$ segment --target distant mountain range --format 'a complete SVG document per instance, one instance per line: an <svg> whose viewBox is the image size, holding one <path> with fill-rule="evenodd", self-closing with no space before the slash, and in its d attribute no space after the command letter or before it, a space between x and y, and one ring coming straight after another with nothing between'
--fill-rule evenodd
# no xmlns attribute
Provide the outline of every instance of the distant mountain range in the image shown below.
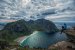
<svg viewBox="0 0 75 50"><path fill-rule="evenodd" d="M0 22L0 30L2 30L6 24L7 23L4 23Z"/></svg>
<svg viewBox="0 0 75 50"><path fill-rule="evenodd" d="M0 22L0 25L5 26L7 24L5 23Z"/></svg>

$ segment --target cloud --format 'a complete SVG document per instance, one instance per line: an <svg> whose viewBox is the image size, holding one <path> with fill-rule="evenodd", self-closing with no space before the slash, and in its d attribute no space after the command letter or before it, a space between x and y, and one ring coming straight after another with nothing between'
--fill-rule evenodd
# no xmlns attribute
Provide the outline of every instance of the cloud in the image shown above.
<svg viewBox="0 0 75 50"><path fill-rule="evenodd" d="M4 19L6 20L2 19L1 18L0 22L13 22L17 20L12 20Z"/></svg>
<svg viewBox="0 0 75 50"><path fill-rule="evenodd" d="M45 16L48 15L56 14L55 10L53 9L50 9L43 11L41 15Z"/></svg>
<svg viewBox="0 0 75 50"><path fill-rule="evenodd" d="M74 7L75 3L75 0L0 0L0 19L14 19L12 20L25 19L25 20L34 19L44 18L54 21L54 20L57 21L55 20L61 21L62 19L67 20L71 20L75 17L75 5ZM71 17L72 19L70 19Z"/></svg>
<svg viewBox="0 0 75 50"><path fill-rule="evenodd" d="M59 13L54 15L49 15L44 18L55 22L66 22L64 21L68 22L73 21L75 22L75 12L71 11L73 12L68 11L68 12Z"/></svg>

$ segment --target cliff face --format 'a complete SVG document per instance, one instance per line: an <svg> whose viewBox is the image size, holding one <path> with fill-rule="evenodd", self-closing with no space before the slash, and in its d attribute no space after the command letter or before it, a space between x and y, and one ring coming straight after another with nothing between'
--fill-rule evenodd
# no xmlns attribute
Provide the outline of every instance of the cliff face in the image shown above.
<svg viewBox="0 0 75 50"><path fill-rule="evenodd" d="M27 24L29 28L33 31L41 31L49 33L52 33L57 31L57 28L54 23L48 20L42 19L37 19L39 20L32 21L28 21L28 24Z"/></svg>
<svg viewBox="0 0 75 50"><path fill-rule="evenodd" d="M26 24L25 20L20 20L15 22L9 23L5 26L3 30L6 30L14 32L22 32L20 33L24 32L29 33L28 27L27 29L25 22Z"/></svg>
<svg viewBox="0 0 75 50"><path fill-rule="evenodd" d="M48 20L43 19L39 19L34 21L32 20L29 21L21 20L11 23L8 23L4 28L4 30L6 30L18 32L27 32L25 33L31 32L31 33L35 31L41 31L49 33L56 32L57 30L57 28L54 23Z"/></svg>
<svg viewBox="0 0 75 50"><path fill-rule="evenodd" d="M30 35L31 33L35 31L42 31L42 32L53 33L57 32L58 29L57 28L54 23L48 20L45 20L45 19L39 19L34 21L33 20L30 20L30 21L20 20L15 22L9 23L4 28L0 33L2 33L2 36L3 36L3 34L7 36L11 36L11 39L13 37L15 38L15 37L24 36L24 35ZM12 36L11 36L12 35ZM14 36L15 36L15 37Z"/></svg>

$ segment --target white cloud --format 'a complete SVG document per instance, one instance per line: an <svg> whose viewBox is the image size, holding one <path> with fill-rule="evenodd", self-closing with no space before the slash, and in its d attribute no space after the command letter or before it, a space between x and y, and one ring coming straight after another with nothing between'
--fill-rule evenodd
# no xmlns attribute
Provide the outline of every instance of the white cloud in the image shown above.
<svg viewBox="0 0 75 50"><path fill-rule="evenodd" d="M74 18L75 16L75 6L74 8L75 2L74 4L75 1L73 0L1 0L0 3L0 18L4 19L3 18L5 17L7 19L17 19L15 20L20 19L27 19L25 20L30 19L34 18L32 19L39 18L45 18L50 20L55 19L53 20L57 19L64 18L62 19L67 18L66 20L70 17ZM50 9L54 9L53 13L55 11L56 14L54 14L46 15L45 17L41 15L43 12L47 12L45 11ZM40 16L37 16L38 15Z"/></svg>

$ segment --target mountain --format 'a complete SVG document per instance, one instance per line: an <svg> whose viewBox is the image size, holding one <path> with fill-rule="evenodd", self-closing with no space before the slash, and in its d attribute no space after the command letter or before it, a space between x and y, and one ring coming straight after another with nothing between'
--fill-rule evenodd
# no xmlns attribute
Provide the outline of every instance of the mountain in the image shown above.
<svg viewBox="0 0 75 50"><path fill-rule="evenodd" d="M34 20L36 21L32 20L29 21L21 20L14 22L12 22L7 24L1 32L0 30L0 34L2 38L7 39L5 38L9 39L14 39L18 37L32 34L34 31L40 31L48 33L53 33L57 32L58 29L57 28L54 23L48 20L42 19L37 19L39 20ZM9 37L10 37L11 38L9 38Z"/></svg>
<svg viewBox="0 0 75 50"><path fill-rule="evenodd" d="M57 29L54 23L48 20L43 19L39 19L37 20L33 21L35 20L24 21L26 20L20 20L15 22L9 23L4 27L4 30L9 30L13 32L24 32L28 33L30 30L31 33L35 31L42 31L50 33L51 32L56 32Z"/></svg>
<svg viewBox="0 0 75 50"><path fill-rule="evenodd" d="M22 36L31 34L27 27L26 28L25 21L23 20L18 20L20 21L13 22L6 24L4 28L2 28L4 29L0 31L0 39L4 39L8 41L11 41L18 37L21 37Z"/></svg>
<svg viewBox="0 0 75 50"><path fill-rule="evenodd" d="M3 30L6 30L14 32L19 32L17 33L22 32L20 33L24 32L23 33L25 32L28 33L29 32L27 26L26 28L26 23L25 25L26 21L24 20L20 20L18 21L9 23L5 26Z"/></svg>
<svg viewBox="0 0 75 50"><path fill-rule="evenodd" d="M28 21L27 25L28 25L29 28L33 31L39 31L48 32L46 33L56 32L57 29L54 23L48 20L42 19L37 19L39 20L31 21L33 20Z"/></svg>

